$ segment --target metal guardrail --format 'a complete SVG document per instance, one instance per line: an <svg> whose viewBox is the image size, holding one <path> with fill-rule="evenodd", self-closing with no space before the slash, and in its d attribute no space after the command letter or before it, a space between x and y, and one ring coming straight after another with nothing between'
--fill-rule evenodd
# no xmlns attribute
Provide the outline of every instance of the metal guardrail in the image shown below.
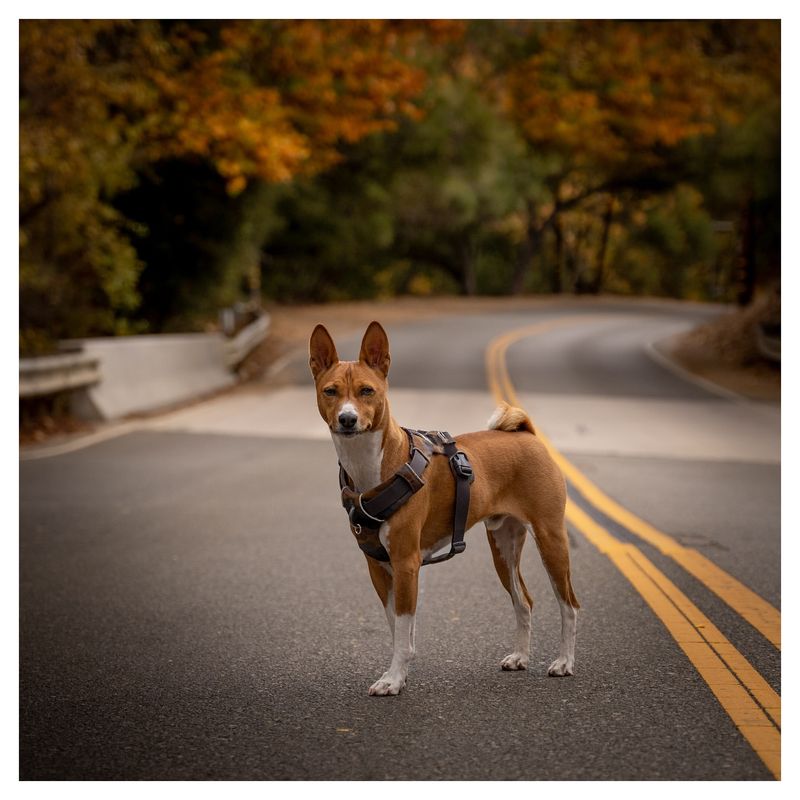
<svg viewBox="0 0 800 800"><path fill-rule="evenodd" d="M270 323L270 318L268 314L263 314L244 328L235 336L226 342L226 360L229 368L234 368L240 364L248 354L266 338Z"/></svg>
<svg viewBox="0 0 800 800"><path fill-rule="evenodd" d="M56 355L33 358L19 359L19 398L43 396L94 384L100 381L99 359L81 352L70 352Z"/></svg>
<svg viewBox="0 0 800 800"><path fill-rule="evenodd" d="M19 398L29 398L50 395L60 392L86 387L99 383L101 379L101 372L98 357L78 350L55 355L32 358L19 359ZM233 337L224 341L225 355L225 365L233 371L266 337L270 323L269 314L262 314Z"/></svg>
<svg viewBox="0 0 800 800"><path fill-rule="evenodd" d="M781 359L781 340L780 336L771 336L766 333L761 325L756 325L756 339L758 350L762 356L772 361L780 363Z"/></svg>

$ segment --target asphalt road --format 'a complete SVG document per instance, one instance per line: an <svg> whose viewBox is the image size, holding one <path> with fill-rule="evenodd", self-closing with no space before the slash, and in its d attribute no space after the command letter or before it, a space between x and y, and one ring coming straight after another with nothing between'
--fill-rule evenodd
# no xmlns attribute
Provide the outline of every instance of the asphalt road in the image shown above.
<svg viewBox="0 0 800 800"><path fill-rule="evenodd" d="M140 425L140 429L66 454L20 462L21 741L20 774L22 779L725 779L768 779L772 776L657 616L606 556L571 528L574 585L581 603L574 678L548 679L545 669L558 651L558 609L534 546L528 545L522 568L535 599L530 671L505 673L498 668L512 641L513 609L494 572L485 535L476 527L462 556L422 572L416 657L405 692L396 698L367 697L367 688L391 660L385 619L339 505L335 452L316 414L310 378L301 353L283 368L283 386L258 385ZM780 605L780 515L779 409L730 401L679 378L649 357L646 344L715 313L697 306L609 304L587 308L549 306L538 312L448 317L388 328L393 355L390 398L400 424L460 431L485 423L495 404L487 389L484 356L488 342L504 332L545 319L571 317L558 329L516 342L508 350L508 372L534 420L568 458L609 495L683 544L693 547L774 605ZM709 589L652 547L642 544L641 550L693 600L775 690L780 691L780 652ZM337 339L341 357L354 357L360 336Z"/></svg>

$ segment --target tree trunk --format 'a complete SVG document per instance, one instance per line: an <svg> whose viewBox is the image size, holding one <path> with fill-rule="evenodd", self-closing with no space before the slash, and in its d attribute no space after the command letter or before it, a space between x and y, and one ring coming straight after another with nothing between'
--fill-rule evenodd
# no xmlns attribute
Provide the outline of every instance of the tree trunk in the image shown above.
<svg viewBox="0 0 800 800"><path fill-rule="evenodd" d="M745 307L751 303L755 295L756 277L755 205L754 198L751 190L748 196L742 211L741 224L742 229L739 255L737 261L736 279L737 283L737 302L740 307Z"/></svg>
<svg viewBox="0 0 800 800"><path fill-rule="evenodd" d="M614 196L610 194L603 219L603 225L600 244L597 255L595 278L592 287L592 293L597 294L601 293L604 279L606 256L611 224L613 216L614 200Z"/></svg>
<svg viewBox="0 0 800 800"><path fill-rule="evenodd" d="M525 277L531 267L532 261L532 252L527 235L517 248L517 257L515 261L510 286L510 294L515 295L521 295L524 289Z"/></svg>
<svg viewBox="0 0 800 800"><path fill-rule="evenodd" d="M526 275L532 270L533 262L540 245L541 231L535 223L536 215L536 205L530 200L527 204L526 213L525 235L518 249L517 257L512 276L511 291L512 295L521 295L524 290Z"/></svg>
<svg viewBox="0 0 800 800"><path fill-rule="evenodd" d="M555 260L551 285L553 293L560 294L563 290L563 264L564 242L562 221L560 215L556 215L553 220L552 225L555 237Z"/></svg>
<svg viewBox="0 0 800 800"><path fill-rule="evenodd" d="M475 261L476 254L474 245L470 242L467 242L462 245L462 286L464 293L468 296L473 296L477 294L477 279Z"/></svg>
<svg viewBox="0 0 800 800"><path fill-rule="evenodd" d="M586 261L583 256L584 252L584 243L589 240L593 221L587 217L584 225L577 225L572 247L566 240L565 255L565 285L572 294L586 294L588 282Z"/></svg>

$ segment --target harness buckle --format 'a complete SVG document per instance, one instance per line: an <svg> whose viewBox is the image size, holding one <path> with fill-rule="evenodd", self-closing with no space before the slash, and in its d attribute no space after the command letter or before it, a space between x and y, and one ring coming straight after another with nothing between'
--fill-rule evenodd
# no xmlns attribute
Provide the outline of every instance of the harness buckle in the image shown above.
<svg viewBox="0 0 800 800"><path fill-rule="evenodd" d="M424 466L422 472L427 467L430 461L426 454L417 448L413 448L411 459L401 467L396 474L402 477L408 484L414 494L421 489L425 484L423 478L414 469L412 464L417 453L424 459Z"/></svg>
<svg viewBox="0 0 800 800"><path fill-rule="evenodd" d="M433 444L438 447L443 448L448 444L454 441L448 431L430 431L425 433L425 437Z"/></svg>
<svg viewBox="0 0 800 800"><path fill-rule="evenodd" d="M474 474L473 469L465 453L461 451L457 451L450 459L451 466L454 473L460 478L469 480L470 484L474 479Z"/></svg>

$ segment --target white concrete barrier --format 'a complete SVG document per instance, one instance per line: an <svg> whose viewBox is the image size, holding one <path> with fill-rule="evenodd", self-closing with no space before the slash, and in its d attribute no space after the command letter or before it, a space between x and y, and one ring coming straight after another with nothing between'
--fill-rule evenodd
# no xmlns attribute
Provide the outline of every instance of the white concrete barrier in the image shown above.
<svg viewBox="0 0 800 800"><path fill-rule="evenodd" d="M91 338L61 342L60 347L74 352L20 361L20 397L32 397L73 389L72 409L75 414L86 419L114 420L127 415L162 408L199 397L230 386L236 382L234 370L254 348L264 340L269 328L270 316L262 313L233 338L227 338L220 333L202 334L167 334L115 337Z"/></svg>
<svg viewBox="0 0 800 800"><path fill-rule="evenodd" d="M71 341L67 344L81 346L85 355L98 360L102 381L75 394L74 410L80 416L112 420L134 413L148 411L185 401L233 385L237 379L227 367L227 340L220 334L161 334L124 337L95 338Z"/></svg>

